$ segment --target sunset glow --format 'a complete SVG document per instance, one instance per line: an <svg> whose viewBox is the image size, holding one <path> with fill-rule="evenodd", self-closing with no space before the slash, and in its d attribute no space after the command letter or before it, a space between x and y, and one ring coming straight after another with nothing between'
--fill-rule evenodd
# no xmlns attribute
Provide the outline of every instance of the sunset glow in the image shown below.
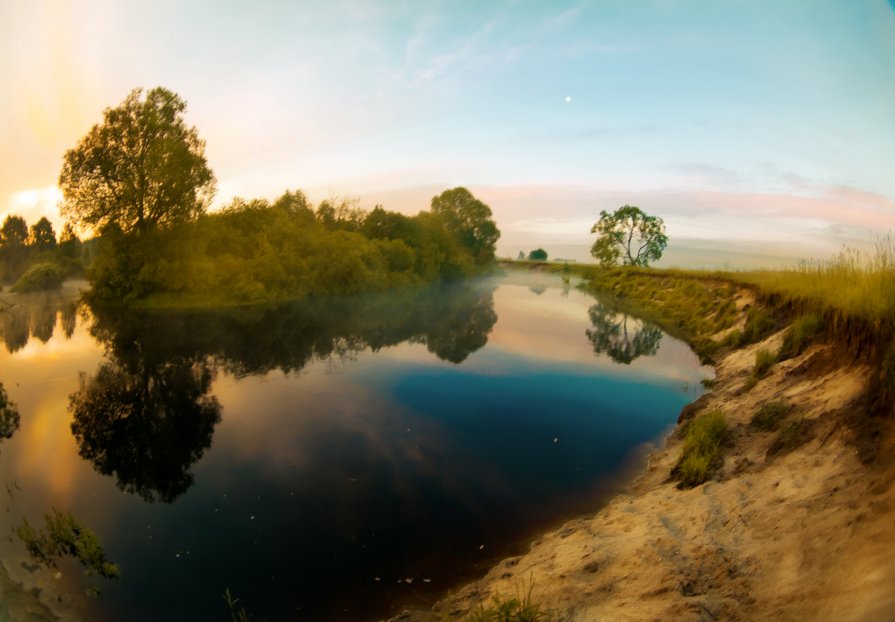
<svg viewBox="0 0 895 622"><path fill-rule="evenodd" d="M573 3L502 2L464 5L343 1L326 4L264 2L233 8L211 3L133 5L97 0L71 5L47 1L3 4L0 14L5 65L0 82L0 217L19 212L30 224L45 214L61 229L56 186L63 154L134 87L166 86L188 100L188 117L206 141L209 163L218 178L217 208L239 195L272 197L289 188L303 188L315 202L336 195L357 197L366 209L377 203L412 214L428 207L429 198L446 188L463 184L491 205L503 235L497 253L510 255L536 244L579 245L586 256L590 227L601 210L634 203L666 219L673 247L695 240L790 255L825 254L895 229L895 80L895 11L887 0L861 2Z"/></svg>

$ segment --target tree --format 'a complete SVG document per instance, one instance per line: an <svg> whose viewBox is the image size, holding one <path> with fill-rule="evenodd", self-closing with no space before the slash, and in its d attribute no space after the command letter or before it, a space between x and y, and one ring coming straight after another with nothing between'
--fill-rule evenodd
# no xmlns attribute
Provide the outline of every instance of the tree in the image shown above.
<svg viewBox="0 0 895 622"><path fill-rule="evenodd" d="M636 206L624 205L611 214L601 210L600 218L591 229L591 233L597 233L598 237L591 249L591 254L604 266L616 265L621 257L622 265L646 266L651 262L659 259L667 244L663 219L647 215Z"/></svg>
<svg viewBox="0 0 895 622"><path fill-rule="evenodd" d="M620 314L601 304L597 303L591 306L588 313L594 329L587 329L586 334L596 354L606 354L617 363L628 365L634 360L642 356L652 356L656 354L662 337L662 331L658 327L639 321L633 321L629 328L629 317L627 313Z"/></svg>
<svg viewBox="0 0 895 622"><path fill-rule="evenodd" d="M496 243L501 234L492 218L491 209L481 201L475 198L470 191L462 187L445 191L431 200L431 213L441 218L447 230L457 238L461 245L470 251L476 263L481 264L493 260Z"/></svg>
<svg viewBox="0 0 895 622"><path fill-rule="evenodd" d="M46 217L43 217L30 227L29 245L34 249L38 251L51 251L55 249L57 244L56 239L55 232L51 223Z"/></svg>
<svg viewBox="0 0 895 622"><path fill-rule="evenodd" d="M26 245L28 238L28 227L26 221L19 215L7 215L0 230L0 258L4 263L3 278L15 280L20 274L26 259L27 250Z"/></svg>
<svg viewBox="0 0 895 622"><path fill-rule="evenodd" d="M528 259L532 261L546 261L548 257L547 252L541 248L536 249L529 252Z"/></svg>
<svg viewBox="0 0 895 622"><path fill-rule="evenodd" d="M144 98L142 89L134 89L118 107L105 109L103 122L92 127L75 148L66 152L59 182L64 199L62 212L76 223L98 228L114 225L126 234L134 232L141 234L152 228L184 220L193 220L204 212L214 193L215 179L206 162L204 147L195 127L187 127L182 117L187 103L171 91L158 87L147 92Z"/></svg>

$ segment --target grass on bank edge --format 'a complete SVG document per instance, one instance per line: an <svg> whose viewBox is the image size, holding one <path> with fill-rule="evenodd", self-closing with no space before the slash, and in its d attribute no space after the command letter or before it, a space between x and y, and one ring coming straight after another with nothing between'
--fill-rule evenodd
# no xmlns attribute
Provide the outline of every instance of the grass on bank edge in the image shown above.
<svg viewBox="0 0 895 622"><path fill-rule="evenodd" d="M672 478L678 480L680 488L691 488L706 482L721 461L722 448L728 432L728 428L724 414L719 410L713 410L691 420L685 427L682 453L677 463L671 472Z"/></svg>
<svg viewBox="0 0 895 622"><path fill-rule="evenodd" d="M533 582L530 581L526 592L515 597L505 598L494 598L489 606L481 605L464 618L464 622L550 622L552 618L548 611L539 604L535 602L532 596L533 588Z"/></svg>

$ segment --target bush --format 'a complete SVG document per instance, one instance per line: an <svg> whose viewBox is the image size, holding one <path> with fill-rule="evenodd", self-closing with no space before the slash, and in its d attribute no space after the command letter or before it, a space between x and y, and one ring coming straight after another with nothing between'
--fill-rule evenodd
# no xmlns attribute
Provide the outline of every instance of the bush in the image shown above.
<svg viewBox="0 0 895 622"><path fill-rule="evenodd" d="M56 289L60 288L65 277L65 273L63 269L57 265L52 263L38 263L30 267L18 280L12 288L14 292L24 293Z"/></svg>
<svg viewBox="0 0 895 622"><path fill-rule="evenodd" d="M750 426L766 431L772 431L776 429L792 408L791 405L785 402L771 402L762 406L750 419Z"/></svg>
<svg viewBox="0 0 895 622"><path fill-rule="evenodd" d="M684 436L683 449L680 459L672 471L672 477L679 480L679 488L691 488L699 485L707 481L711 473L716 467L721 456L722 445L727 435L727 424L722 411L714 410L692 420L687 426Z"/></svg>
<svg viewBox="0 0 895 622"><path fill-rule="evenodd" d="M781 360L798 356L809 344L811 340L820 330L822 323L820 315L813 312L804 315L795 320L785 334L779 352L779 356Z"/></svg>

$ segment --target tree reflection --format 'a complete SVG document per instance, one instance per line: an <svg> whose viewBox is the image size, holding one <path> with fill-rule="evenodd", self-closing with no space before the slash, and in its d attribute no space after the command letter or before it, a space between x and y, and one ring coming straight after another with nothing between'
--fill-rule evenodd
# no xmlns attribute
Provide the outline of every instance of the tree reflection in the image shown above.
<svg viewBox="0 0 895 622"><path fill-rule="evenodd" d="M99 473L116 476L118 486L125 492L138 494L147 501L172 502L193 484L193 476L188 470L210 446L215 425L220 421L221 408L216 398L207 394L214 373L204 361L173 360L159 365L146 365L144 360L130 369L120 361L103 363L92 378L82 377L81 389L70 397L70 410L73 416L72 431L78 444L80 455L91 461Z"/></svg>
<svg viewBox="0 0 895 622"><path fill-rule="evenodd" d="M586 333L593 346L595 353L608 355L613 361L623 364L629 364L640 356L655 356L663 334L659 328L636 319L629 319L628 313L618 313L597 302L589 308L589 316L594 329L587 329Z"/></svg>
<svg viewBox="0 0 895 622"><path fill-rule="evenodd" d="M15 403L9 401L8 396L2 383L0 383L0 440L11 438L20 425L20 418L18 410Z"/></svg>
<svg viewBox="0 0 895 622"><path fill-rule="evenodd" d="M172 502L192 485L191 467L211 445L214 428L221 418L221 405L209 392L217 371L239 376L279 370L286 373L300 370L311 361L351 356L364 350L375 350L408 341L425 344L429 351L442 359L458 364L485 344L497 318L493 308L493 286L479 284L430 288L413 292L305 302L275 309L259 307L195 313L122 313L116 309L94 308L91 334L105 345L107 358L92 377L83 377L80 389L71 396L72 429L81 453L101 474L114 475L120 488L149 500Z"/></svg>
<svg viewBox="0 0 895 622"><path fill-rule="evenodd" d="M67 339L73 335L77 322L77 317L80 304L77 299L61 297L54 293L18 294L14 302L0 300L0 338L9 353L14 353L25 347L32 337L46 344L54 335L58 316L61 319L62 332Z"/></svg>

